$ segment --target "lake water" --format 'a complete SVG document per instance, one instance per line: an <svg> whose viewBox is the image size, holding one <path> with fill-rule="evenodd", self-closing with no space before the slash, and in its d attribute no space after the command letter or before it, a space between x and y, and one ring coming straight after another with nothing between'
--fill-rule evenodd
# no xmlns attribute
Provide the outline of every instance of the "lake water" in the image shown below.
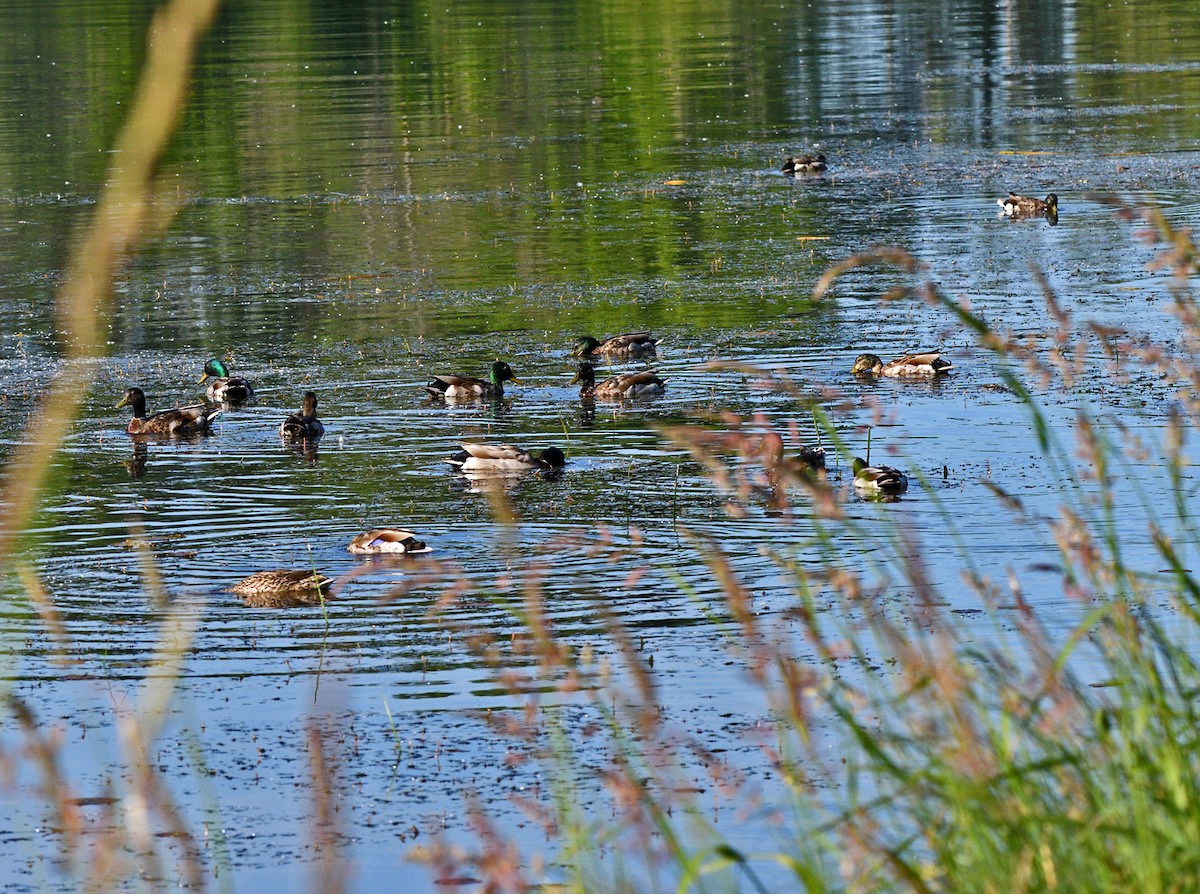
<svg viewBox="0 0 1200 894"><path fill-rule="evenodd" d="M1200 31L1191 2L910 2L521 4L269 3L229 7L203 48L193 99L164 170L178 211L168 231L134 260L120 283L104 363L27 546L69 636L66 654L8 576L3 669L8 686L64 737L64 771L83 799L126 790L115 725L155 675L154 652L182 613L200 619L170 718L153 756L188 822L202 834L214 887L299 887L318 873L306 723L325 730L352 890L433 888L428 871L406 860L413 844L469 840L467 805L476 796L530 854L554 848L508 799L549 797L544 769L486 719L524 705L465 643L462 630L519 635L522 580L535 567L561 639L611 657L607 611L632 628L661 678L667 716L779 795L753 734L769 717L707 609L721 594L685 530L718 536L766 617L792 605L788 583L759 547L804 551L814 523L800 495L787 522L754 503L737 519L686 452L662 439L662 426L720 424L718 413L762 414L811 438L805 403L717 360L758 365L833 407L833 388L850 407L835 418L857 452L871 423L873 454L932 478L895 505L849 504L865 524L896 517L924 543L933 578L953 597L965 550L987 574L1018 573L1050 626L1071 624L1077 610L1059 590L1038 592L1045 533L997 524L983 479L995 480L1047 515L1061 496L1033 441L1026 411L949 317L914 302L879 303L898 275L875 267L848 275L819 303L809 293L826 266L874 244L902 245L923 260L944 289L1003 326L1032 331L1049 324L1031 262L1079 317L1141 329L1170 349L1180 338L1168 316L1167 274L1146 272L1153 253L1090 192L1153 199L1179 227L1200 223ZM7 457L59 356L54 300L73 230L91 212L141 58L148 2L17 3L0 10L0 452ZM225 356L258 390L251 405L222 414L211 437L135 446L115 403L135 383L158 409L196 400L207 357ZM670 381L663 398L586 406L571 384L573 338L644 329L664 339L656 369ZM10 773L3 836L6 890L66 887L87 871L60 864L58 839L28 767ZM561 478L530 477L506 492L517 521L499 524L494 502L442 462L469 438L564 448L570 460ZM1087 382L1038 392L1063 435L1082 404L1152 432L1163 427L1173 396L1136 377L1129 385ZM316 567L341 579L325 609L249 609L224 588L255 570ZM501 402L450 407L427 399L422 386L436 372L480 374L499 356L521 377ZM889 356L939 346L957 366L943 382L858 382L848 371L860 351ZM352 534L385 523L413 528L435 549L430 563L365 564L344 551ZM315 389L327 434L313 451L281 444L277 423ZM1059 222L999 220L995 199L1009 191L1060 197ZM794 181L778 173L784 156L813 150L830 158L826 175ZM545 692L573 729L590 715L585 697ZM454 581L475 586L441 614L430 610ZM1149 556L1136 517L1129 521L1130 553ZM736 816L714 808L718 829L738 841ZM603 748L579 739L586 760L603 761ZM850 542L847 561L874 560ZM941 537L949 517L962 540Z"/></svg>

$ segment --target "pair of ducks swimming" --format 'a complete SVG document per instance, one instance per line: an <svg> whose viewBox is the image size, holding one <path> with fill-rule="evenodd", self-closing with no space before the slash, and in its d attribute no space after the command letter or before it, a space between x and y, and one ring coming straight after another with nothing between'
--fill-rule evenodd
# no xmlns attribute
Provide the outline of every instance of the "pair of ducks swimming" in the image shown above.
<svg viewBox="0 0 1200 894"><path fill-rule="evenodd" d="M1021 218L1045 217L1053 222L1057 219L1058 209L1058 196L1052 193L1043 200L1010 192L1007 196L997 200L1005 216L1016 219ZM824 173L827 169L827 160L823 153L818 155L787 156L781 170L786 176L800 178L805 176Z"/></svg>
<svg viewBox="0 0 1200 894"><path fill-rule="evenodd" d="M596 381L594 367L588 358L599 357L642 359L655 356L662 339L655 339L649 331L612 336L602 341L590 336L583 336L576 340L572 354L582 359L571 384L579 384L582 398L628 398L650 396L663 393L667 382L651 370L616 375L600 383ZM431 396L452 400L467 399L491 399L502 397L507 381L522 385L509 364L498 359L491 364L488 379L456 375L437 375L425 387Z"/></svg>
<svg viewBox="0 0 1200 894"><path fill-rule="evenodd" d="M185 406L148 414L145 393L139 387L130 387L115 408L132 407L133 416L127 426L128 434L162 437L191 437L209 432L213 422L223 411L223 407L213 408L203 404ZM223 361L213 358L206 362L200 385L211 379L206 390L206 398L224 404L238 404L247 402L254 394L253 388L245 378L230 375ZM317 399L314 391L307 391L304 396L300 410L284 419L279 430L282 437L290 439L316 439L324 434L324 426L317 417Z"/></svg>

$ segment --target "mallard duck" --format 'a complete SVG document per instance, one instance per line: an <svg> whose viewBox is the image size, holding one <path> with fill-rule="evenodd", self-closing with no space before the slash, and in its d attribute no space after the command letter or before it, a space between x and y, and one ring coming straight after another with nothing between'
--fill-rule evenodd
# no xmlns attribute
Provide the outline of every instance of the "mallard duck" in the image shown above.
<svg viewBox="0 0 1200 894"><path fill-rule="evenodd" d="M785 175L798 176L821 173L827 170L827 159L822 153L815 156L807 155L795 157L787 157L781 170Z"/></svg>
<svg viewBox="0 0 1200 894"><path fill-rule="evenodd" d="M808 445L804 445L799 448L797 456L800 463L807 468L814 471L826 469L826 452L824 447L820 446L813 447Z"/></svg>
<svg viewBox="0 0 1200 894"><path fill-rule="evenodd" d="M1058 197L1052 193L1048 195L1044 201L1036 198L1023 196L1010 192L1006 198L997 199L997 204L1002 207L1004 215L1011 217L1050 216L1056 216L1058 212Z"/></svg>
<svg viewBox="0 0 1200 894"><path fill-rule="evenodd" d="M317 398L314 391L309 391L304 394L301 410L296 413L291 414L281 423L279 431L282 437L292 439L313 439L320 438L324 433L324 426L316 416L317 408Z"/></svg>
<svg viewBox="0 0 1200 894"><path fill-rule="evenodd" d="M293 607L320 604L324 599L333 579L309 569L294 570L276 569L254 573L227 589L236 594L250 607Z"/></svg>
<svg viewBox="0 0 1200 894"><path fill-rule="evenodd" d="M603 398L618 399L656 396L664 393L667 380L661 378L652 370L615 375L597 384L595 377L595 370L591 363L583 362L578 365L575 375L570 384L580 384L580 398Z"/></svg>
<svg viewBox="0 0 1200 894"><path fill-rule="evenodd" d="M949 361L942 359L940 353L934 352L909 354L884 364L877 355L867 353L859 355L853 363L852 370L854 374L880 375L888 377L933 377L946 372L954 367Z"/></svg>
<svg viewBox="0 0 1200 894"><path fill-rule="evenodd" d="M656 354L657 345L661 343L662 339L655 340L649 331L614 335L602 341L590 336L580 336L575 341L572 354L580 357L597 356L624 356L633 357L652 356Z"/></svg>
<svg viewBox="0 0 1200 894"><path fill-rule="evenodd" d="M215 402L242 403L253 397L255 391L245 378L230 375L225 363L217 358L211 358L204 366L203 375L198 384L202 384L211 377L212 379L206 390L206 397Z"/></svg>
<svg viewBox="0 0 1200 894"><path fill-rule="evenodd" d="M535 455L523 449L505 444L490 444L469 443L460 445L462 449L449 457L446 462L464 471L479 471L484 470L502 472L533 470L552 472L562 469L566 463L566 458L562 450L556 447L545 448Z"/></svg>
<svg viewBox="0 0 1200 894"><path fill-rule="evenodd" d="M348 551L355 554L404 554L430 552L430 548L413 533L405 530L389 528L371 530L354 537L347 546Z"/></svg>
<svg viewBox="0 0 1200 894"><path fill-rule="evenodd" d="M424 387L432 396L450 399L496 398L502 396L504 391L504 383L510 381L517 384L523 384L517 377L509 364L498 359L490 365L490 381L470 377L451 375L437 375Z"/></svg>
<svg viewBox="0 0 1200 894"><path fill-rule="evenodd" d="M908 486L908 479L900 470L887 466L869 466L861 457L854 457L852 464L855 489L870 494L896 495L904 492Z"/></svg>
<svg viewBox="0 0 1200 894"><path fill-rule="evenodd" d="M115 408L119 409L129 405L133 411L133 416L126 429L129 434L169 437L189 437L209 431L213 420L222 413L221 409L213 410L203 405L192 405L161 411L152 415L147 415L145 394L140 388L130 387Z"/></svg>

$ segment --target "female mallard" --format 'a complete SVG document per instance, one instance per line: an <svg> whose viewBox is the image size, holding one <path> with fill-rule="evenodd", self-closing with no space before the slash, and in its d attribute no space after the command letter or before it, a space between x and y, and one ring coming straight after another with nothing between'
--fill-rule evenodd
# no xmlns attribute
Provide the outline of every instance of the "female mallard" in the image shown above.
<svg viewBox="0 0 1200 894"><path fill-rule="evenodd" d="M1036 198L1023 196L1010 192L1006 198L997 199L997 204L1002 207L1004 215L1015 218L1037 216L1057 216L1058 210L1058 197L1052 193L1048 195L1044 201Z"/></svg>
<svg viewBox="0 0 1200 894"><path fill-rule="evenodd" d="M279 431L282 437L292 439L318 439L324 434L324 426L316 416L317 408L317 399L314 391L309 391L304 394L302 406L299 412L291 414L281 423Z"/></svg>
<svg viewBox="0 0 1200 894"><path fill-rule="evenodd" d="M212 378L206 390L206 397L215 402L242 403L253 397L255 391L245 378L230 375L225 363L216 357L206 362L199 385Z"/></svg>
<svg viewBox="0 0 1200 894"><path fill-rule="evenodd" d="M822 173L827 170L826 158L822 153L815 156L807 155L795 157L787 157L781 171L788 176L799 176Z"/></svg>
<svg viewBox="0 0 1200 894"><path fill-rule="evenodd" d="M934 352L909 354L884 364L876 354L860 354L853 363L852 370L853 374L879 375L890 377L934 377L953 368L950 362L941 358L940 353Z"/></svg>
<svg viewBox="0 0 1200 894"><path fill-rule="evenodd" d="M579 357L602 356L639 357L656 355L657 346L662 340L655 340L649 331L614 335L602 341L590 336L580 336L575 341L572 354Z"/></svg>
<svg viewBox="0 0 1200 894"><path fill-rule="evenodd" d="M294 570L277 569L258 572L229 587L230 591L238 595L247 606L262 608L281 608L320 604L325 598L333 579L309 569Z"/></svg>
<svg viewBox="0 0 1200 894"><path fill-rule="evenodd" d="M652 370L615 375L600 383L596 383L594 366L587 362L583 362L578 365L576 373L570 384L580 384L580 396L585 399L596 398L618 399L655 396L663 394L665 390L666 380L661 378Z"/></svg>
<svg viewBox="0 0 1200 894"><path fill-rule="evenodd" d="M386 528L372 530L355 536L346 547L348 551L355 554L401 554L431 552L430 548L413 533L402 529Z"/></svg>
<svg viewBox="0 0 1200 894"><path fill-rule="evenodd" d="M462 449L449 457L445 461L465 472L486 470L500 472L507 472L533 470L551 472L562 469L566 463L566 458L562 450L556 447L545 448L535 455L523 449L505 444L494 445L490 444L468 443L460 445Z"/></svg>
<svg viewBox="0 0 1200 894"><path fill-rule="evenodd" d="M505 382L511 381L517 384L523 384L516 376L511 367L507 363L497 359L490 365L490 381L470 377L451 375L437 375L424 387L432 396L450 399L498 398L503 395Z"/></svg>
<svg viewBox="0 0 1200 894"><path fill-rule="evenodd" d="M115 408L119 409L129 405L134 412L126 430L131 435L150 435L164 437L189 437L209 431L213 420L221 413L221 409L212 410L204 405L192 405L158 412L152 415L147 415L145 394L140 388L130 387Z"/></svg>
<svg viewBox="0 0 1200 894"><path fill-rule="evenodd" d="M908 479L902 472L897 469L887 466L869 466L861 457L854 457L852 464L855 489L868 494L897 495L904 492L908 486Z"/></svg>

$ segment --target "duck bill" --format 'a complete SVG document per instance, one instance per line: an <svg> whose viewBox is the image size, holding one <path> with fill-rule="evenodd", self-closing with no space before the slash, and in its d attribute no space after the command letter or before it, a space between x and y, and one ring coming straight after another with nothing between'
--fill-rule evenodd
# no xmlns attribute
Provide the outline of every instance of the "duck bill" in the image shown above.
<svg viewBox="0 0 1200 894"><path fill-rule="evenodd" d="M512 383L522 385L524 384L522 380L515 376L513 376L510 380Z"/></svg>
<svg viewBox="0 0 1200 894"><path fill-rule="evenodd" d="M130 403L128 396L122 398L120 402L113 408L118 409L128 406Z"/></svg>
<svg viewBox="0 0 1200 894"><path fill-rule="evenodd" d="M202 384L206 381L209 376L207 372L202 375L202 376L200 380L198 380L198 384Z"/></svg>
<svg viewBox="0 0 1200 894"><path fill-rule="evenodd" d="M577 370L569 384L573 385L582 382L581 375Z"/></svg>

